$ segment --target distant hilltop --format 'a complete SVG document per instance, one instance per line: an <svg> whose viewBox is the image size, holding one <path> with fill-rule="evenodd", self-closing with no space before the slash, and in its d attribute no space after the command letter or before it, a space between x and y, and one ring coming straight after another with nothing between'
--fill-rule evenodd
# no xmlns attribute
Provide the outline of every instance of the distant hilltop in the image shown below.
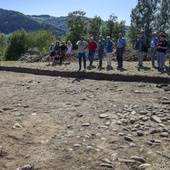
<svg viewBox="0 0 170 170"><path fill-rule="evenodd" d="M47 14L37 15L26 15L16 11L10 10L5 10L1 8L0 9L0 17L1 15L0 24L0 32L7 34L13 33L13 32L17 30L24 29L29 32L32 31L36 31L42 29L51 31L56 37L60 38L66 35L66 34L69 29L67 23L67 22L69 18L68 16L63 16L57 17L51 16ZM106 25L106 21L102 21L102 25L104 26ZM128 26L126 26L125 30L128 30ZM87 20L89 20L92 18L88 18L86 17Z"/></svg>

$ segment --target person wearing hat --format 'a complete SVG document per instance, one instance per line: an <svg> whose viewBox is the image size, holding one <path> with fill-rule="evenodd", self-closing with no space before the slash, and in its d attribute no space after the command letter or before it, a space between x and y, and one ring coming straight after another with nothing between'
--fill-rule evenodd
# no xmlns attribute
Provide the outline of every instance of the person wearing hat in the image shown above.
<svg viewBox="0 0 170 170"><path fill-rule="evenodd" d="M152 34L151 42L150 46L151 44L151 61L152 67L155 67L156 51L156 46L158 42L158 37L157 39L156 34L154 31Z"/></svg>
<svg viewBox="0 0 170 170"><path fill-rule="evenodd" d="M140 31L140 35L137 41L138 45L138 49L137 47L138 53L138 67L142 67L143 65L143 52L144 54L143 46L146 45L146 39L145 32L146 31L142 30Z"/></svg>
<svg viewBox="0 0 170 170"><path fill-rule="evenodd" d="M164 63L165 59L166 51L168 47L168 41L166 39L166 35L164 33L160 33L162 34L159 34L160 40L157 45L156 47L157 53L158 67L158 71L163 71L164 69Z"/></svg>

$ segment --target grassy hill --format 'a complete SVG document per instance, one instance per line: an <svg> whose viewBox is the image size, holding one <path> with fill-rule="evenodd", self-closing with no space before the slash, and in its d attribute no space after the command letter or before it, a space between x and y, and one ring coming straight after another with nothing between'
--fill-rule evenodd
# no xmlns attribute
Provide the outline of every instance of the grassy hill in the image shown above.
<svg viewBox="0 0 170 170"><path fill-rule="evenodd" d="M11 33L17 30L24 29L29 32L33 31L37 31L41 29L48 30L52 32L55 36L60 37L66 34L66 31L55 26L54 25L43 22L39 22L32 17L22 14L22 13L10 10L5 10L0 8L0 32L7 34Z"/></svg>

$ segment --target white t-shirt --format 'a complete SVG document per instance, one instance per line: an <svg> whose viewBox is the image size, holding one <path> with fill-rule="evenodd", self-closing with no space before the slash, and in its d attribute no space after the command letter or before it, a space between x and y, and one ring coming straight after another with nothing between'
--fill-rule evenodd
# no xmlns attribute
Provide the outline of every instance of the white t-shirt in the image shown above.
<svg viewBox="0 0 170 170"><path fill-rule="evenodd" d="M66 54L71 54L72 50L72 45L68 45L67 48Z"/></svg>
<svg viewBox="0 0 170 170"><path fill-rule="evenodd" d="M87 47L87 42L85 41L79 41L77 42L78 48L78 53L84 53L85 51L86 45Z"/></svg>

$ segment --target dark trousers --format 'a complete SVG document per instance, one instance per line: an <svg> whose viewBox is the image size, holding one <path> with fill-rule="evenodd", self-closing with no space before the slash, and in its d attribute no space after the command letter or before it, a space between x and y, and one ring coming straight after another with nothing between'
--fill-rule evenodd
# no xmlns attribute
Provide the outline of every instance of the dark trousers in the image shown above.
<svg viewBox="0 0 170 170"><path fill-rule="evenodd" d="M79 59L79 70L81 70L81 68L82 58L83 58L83 61L84 69L86 69L86 57L81 57L77 58Z"/></svg>
<svg viewBox="0 0 170 170"><path fill-rule="evenodd" d="M124 48L117 48L116 53L117 57L118 67L121 68L123 67L123 56Z"/></svg>
<svg viewBox="0 0 170 170"><path fill-rule="evenodd" d="M103 55L104 50L98 50L98 54L99 62L99 67L102 67L102 63Z"/></svg>

